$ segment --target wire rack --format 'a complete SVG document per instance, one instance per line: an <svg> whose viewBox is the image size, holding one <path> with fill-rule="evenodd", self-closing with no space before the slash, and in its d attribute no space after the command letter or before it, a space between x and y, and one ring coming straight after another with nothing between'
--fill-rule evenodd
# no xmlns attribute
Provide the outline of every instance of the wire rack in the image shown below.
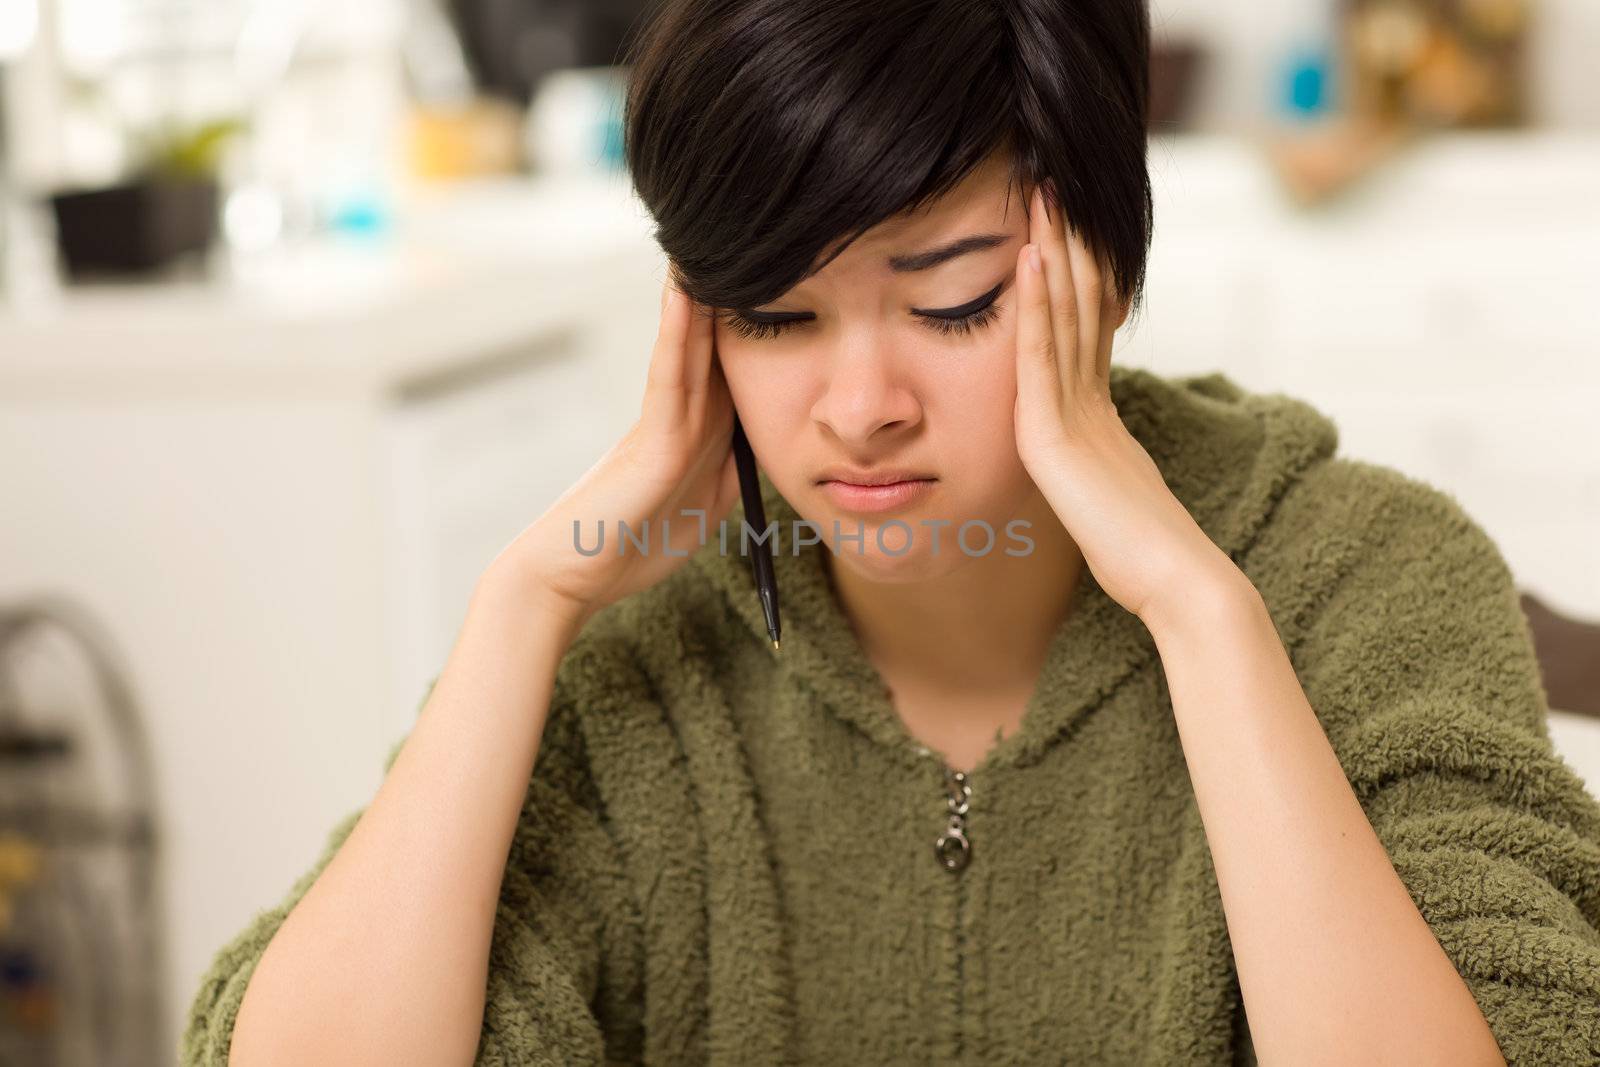
<svg viewBox="0 0 1600 1067"><path fill-rule="evenodd" d="M157 842L152 766L143 724L108 637L85 611L62 599L46 597L0 606L0 1067L150 1067L172 1061L164 1029L165 928L157 891Z"/></svg>

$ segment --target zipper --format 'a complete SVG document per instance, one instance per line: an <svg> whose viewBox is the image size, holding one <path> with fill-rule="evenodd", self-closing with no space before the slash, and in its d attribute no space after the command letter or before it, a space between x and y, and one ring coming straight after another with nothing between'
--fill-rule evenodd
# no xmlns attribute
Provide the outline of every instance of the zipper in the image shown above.
<svg viewBox="0 0 1600 1067"><path fill-rule="evenodd" d="M970 806L971 792L969 777L965 772L956 771L944 766L948 826L935 842L935 852L942 866L953 873L959 874L970 862L971 844L966 834L966 817Z"/></svg>
<svg viewBox="0 0 1600 1067"><path fill-rule="evenodd" d="M972 792L969 773L954 770L925 748L919 748L920 752L933 758L942 770L948 824L935 842L934 849L937 860L946 871L958 876L970 863L972 846L966 832ZM958 879L954 887L954 1008L953 1012L955 1056L962 1057L965 1038L964 958L966 954L964 938L964 923L966 879Z"/></svg>
<svg viewBox="0 0 1600 1067"><path fill-rule="evenodd" d="M966 818L969 810L971 797L970 773L953 770L940 757L924 746L918 746L915 752L940 766L943 774L948 823L946 828L935 841L934 847L936 859L945 870L958 874L969 864L971 855L971 842L967 835Z"/></svg>

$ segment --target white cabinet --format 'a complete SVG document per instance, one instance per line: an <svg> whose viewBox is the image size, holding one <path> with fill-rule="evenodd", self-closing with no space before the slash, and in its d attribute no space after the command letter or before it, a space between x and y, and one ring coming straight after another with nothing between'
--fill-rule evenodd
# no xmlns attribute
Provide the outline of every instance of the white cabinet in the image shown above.
<svg viewBox="0 0 1600 1067"><path fill-rule="evenodd" d="M168 987L171 1040L213 954L258 911L277 902L317 854L336 820L372 800L388 750L411 728L425 682L443 665L475 578L496 552L624 433L643 380L663 266L623 199L577 242L534 242L473 256L446 245L398 250L349 276L285 276L285 292L188 288L75 292L55 314L0 318L0 600L48 589L72 597L97 616L118 644L147 723L157 768L166 904L171 920ZM528 212L550 210L530 188ZM566 213L597 210L592 197Z"/></svg>
<svg viewBox="0 0 1600 1067"><path fill-rule="evenodd" d="M1156 195L1156 226L1145 315L1119 334L1117 359L1170 375L1223 370L1249 389L1301 396L1336 419L1344 453L1402 469L1453 494L1501 545L1520 584L1567 613L1600 619L1600 344L1600 138L1582 135L1485 133L1435 138L1380 170L1341 203L1313 212L1296 211L1276 189L1266 163L1242 143L1210 138L1157 141L1149 154Z"/></svg>
<svg viewBox="0 0 1600 1067"><path fill-rule="evenodd" d="M396 595L390 615L398 630L392 666L397 700L391 709L403 718L388 731L397 736L405 731L426 683L438 672L458 630L474 581L489 561L583 473L627 428L612 417L615 407L602 392L608 382L572 336L560 336L528 348L525 360L503 362L491 376L477 376L409 398L388 411L384 421L388 469L385 532L389 539L389 587Z"/></svg>

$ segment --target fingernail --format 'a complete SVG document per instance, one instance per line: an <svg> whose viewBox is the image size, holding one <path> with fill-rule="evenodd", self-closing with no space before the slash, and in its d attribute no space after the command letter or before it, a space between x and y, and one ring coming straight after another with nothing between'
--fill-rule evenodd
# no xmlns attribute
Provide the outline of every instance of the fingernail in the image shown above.
<svg viewBox="0 0 1600 1067"><path fill-rule="evenodd" d="M1028 245L1028 258L1031 268L1037 273L1042 273L1042 268L1040 255L1038 246L1035 244Z"/></svg>

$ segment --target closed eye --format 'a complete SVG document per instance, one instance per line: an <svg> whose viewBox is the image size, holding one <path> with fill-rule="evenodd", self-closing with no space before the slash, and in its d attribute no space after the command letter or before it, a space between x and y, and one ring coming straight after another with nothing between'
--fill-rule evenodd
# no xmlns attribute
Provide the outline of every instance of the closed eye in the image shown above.
<svg viewBox="0 0 1600 1067"><path fill-rule="evenodd" d="M913 313L921 317L952 320L965 318L987 307L995 301L1005 285L1004 279L988 292L956 308L932 310L913 309Z"/></svg>
<svg viewBox="0 0 1600 1067"><path fill-rule="evenodd" d="M912 309L912 313L926 326L942 334L966 333L991 323L998 317L998 311L993 305L1007 283L1003 280L988 292L964 304L949 309ZM809 312L798 313L759 312L742 309L720 309L719 314L737 334L753 339L771 338L800 323L814 321L815 315Z"/></svg>

